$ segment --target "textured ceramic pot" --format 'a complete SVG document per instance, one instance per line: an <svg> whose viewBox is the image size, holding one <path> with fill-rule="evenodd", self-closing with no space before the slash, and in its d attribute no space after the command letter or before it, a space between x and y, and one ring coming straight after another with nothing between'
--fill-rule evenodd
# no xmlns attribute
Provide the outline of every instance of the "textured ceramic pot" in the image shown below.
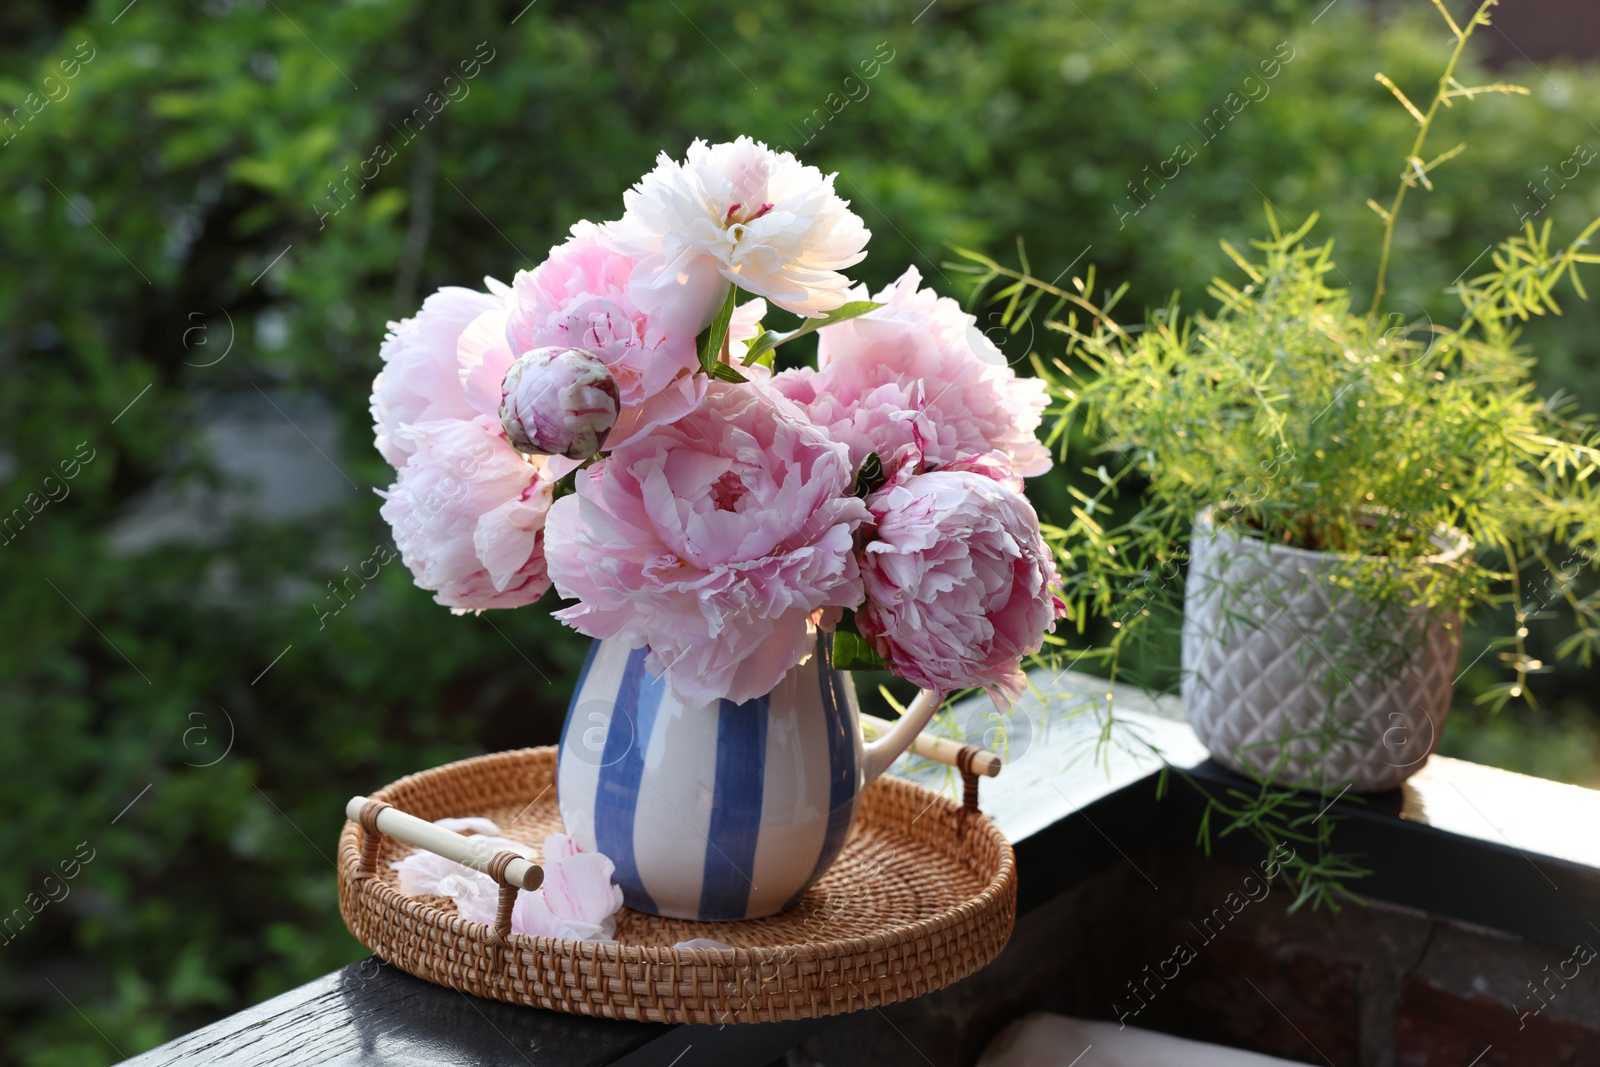
<svg viewBox="0 0 1600 1067"><path fill-rule="evenodd" d="M1209 509L1196 518L1186 583L1182 641L1182 693L1188 720L1215 760L1243 774L1272 775L1278 783L1332 791L1376 792L1396 786L1423 766L1438 744L1452 696L1459 654L1458 626L1412 610L1382 610L1330 584L1327 577L1350 564L1350 557L1265 543L1213 523ZM1440 563L1469 549L1468 541L1441 542Z"/></svg>
<svg viewBox="0 0 1600 1067"><path fill-rule="evenodd" d="M728 700L687 706L645 668L646 651L612 639L595 642L574 692L560 744L557 778L558 804L568 833L586 850L598 850L614 861L627 906L658 915L709 921L757 918L777 913L798 899L835 859L849 834L860 790L893 761L932 715L933 701L921 697L890 734L867 745L862 740L857 703L849 676L832 669L826 637L765 696L738 705Z"/></svg>

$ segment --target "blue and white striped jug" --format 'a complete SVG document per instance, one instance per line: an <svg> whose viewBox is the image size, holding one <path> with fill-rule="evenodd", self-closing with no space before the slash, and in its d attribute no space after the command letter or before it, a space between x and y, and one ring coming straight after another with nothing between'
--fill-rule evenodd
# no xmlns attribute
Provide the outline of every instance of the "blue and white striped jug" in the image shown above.
<svg viewBox="0 0 1600 1067"><path fill-rule="evenodd" d="M925 693L886 736L864 745L853 686L847 674L832 668L827 634L769 695L738 704L725 700L687 707L644 667L647 651L614 638L594 643L574 692L561 739L557 781L558 804L568 833L586 850L598 850L614 861L627 906L658 915L699 920L739 920L773 915L796 901L836 858L848 835L861 789L894 761L931 717L935 704Z"/></svg>

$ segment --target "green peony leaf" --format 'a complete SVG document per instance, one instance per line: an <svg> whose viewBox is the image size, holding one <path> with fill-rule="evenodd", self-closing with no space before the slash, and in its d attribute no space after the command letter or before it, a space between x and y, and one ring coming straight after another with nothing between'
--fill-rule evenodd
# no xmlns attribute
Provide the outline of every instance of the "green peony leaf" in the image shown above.
<svg viewBox="0 0 1600 1067"><path fill-rule="evenodd" d="M711 323L701 334L698 340L701 367L709 375L715 377L714 368L719 364L723 346L727 339L738 290L735 286L730 285L724 303Z"/></svg>
<svg viewBox="0 0 1600 1067"><path fill-rule="evenodd" d="M751 343L745 358L746 363L759 362L766 354L778 346L827 326L852 319L882 306L872 301L853 301L846 303L822 316L805 319L801 326L791 331L777 332L766 331ZM766 362L771 365L770 357Z"/></svg>
<svg viewBox="0 0 1600 1067"><path fill-rule="evenodd" d="M877 452L871 452L864 458L857 471L853 487L853 494L864 499L883 485L886 480L881 460Z"/></svg>
<svg viewBox="0 0 1600 1067"><path fill-rule="evenodd" d="M840 628L833 633L832 646L833 668L840 670L886 670L888 665L865 638L853 631Z"/></svg>

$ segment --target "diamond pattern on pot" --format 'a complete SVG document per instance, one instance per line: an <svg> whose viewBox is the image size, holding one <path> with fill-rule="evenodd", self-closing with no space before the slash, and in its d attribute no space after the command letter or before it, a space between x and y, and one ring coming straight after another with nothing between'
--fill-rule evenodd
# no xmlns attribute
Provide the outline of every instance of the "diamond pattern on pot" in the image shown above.
<svg viewBox="0 0 1600 1067"><path fill-rule="evenodd" d="M1182 643L1182 693L1188 720L1215 760L1240 773L1334 793L1349 783L1351 792L1366 793L1392 788L1418 770L1437 747L1453 691L1460 646L1452 622L1400 607L1384 609L1326 581L1348 558L1269 544L1216 527L1204 512L1196 520L1186 585Z"/></svg>

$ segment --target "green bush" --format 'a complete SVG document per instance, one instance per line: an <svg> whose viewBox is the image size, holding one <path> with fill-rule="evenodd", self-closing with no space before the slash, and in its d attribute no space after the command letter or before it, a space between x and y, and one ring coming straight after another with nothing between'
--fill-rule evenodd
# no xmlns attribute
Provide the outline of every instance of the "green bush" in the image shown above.
<svg viewBox="0 0 1600 1067"><path fill-rule="evenodd" d="M1392 155L1409 122L1370 75L1380 65L1404 87L1426 80L1446 46L1427 9L1375 29L1359 5L1339 5L1313 25L1301 4L1183 0L969 3L812 2L507 2L446 9L416 1L95 3L81 16L40 0L14 0L0 16L0 287L0 518L22 514L0 539L0 915L26 913L0 949L0 1062L85 1065L135 1052L362 955L337 918L330 862L344 798L415 769L485 749L551 741L582 646L537 610L455 619L415 588L397 562L355 587L344 583L387 537L371 493L391 476L371 446L365 401L385 320L411 312L430 289L530 267L577 217L614 217L621 192L664 149L749 132L833 170L877 237L860 277L880 285L913 261L938 288L956 289L945 242L1002 251L1019 231L1052 274L1082 256L1135 286L1129 300L1159 303L1175 285L1197 294L1221 263L1215 241L1254 234L1265 197L1296 222L1314 206L1352 263L1379 232L1362 201L1392 186ZM1472 185L1442 182L1401 235L1396 282L1420 310L1444 306L1438 291L1486 245L1510 232L1524 186L1592 136L1600 76L1550 68L1514 113L1493 100L1458 118L1476 154ZM232 501L216 461L250 449L200 427L217 418L254 431L331 404L339 440L317 444L349 492L330 508L299 516L221 511L199 536L113 550L115 524L139 505L183 517L174 501ZM1593 398L1593 350L1579 347L1587 311L1540 335L1542 373ZM1121 198L1221 107L1231 115L1134 217ZM1567 226L1599 208L1584 172L1543 213ZM349 609L321 619L332 581L348 592ZM1412 255L1418 234L1438 237L1443 254ZM1266 95L1244 84L1277 57ZM1020 334L1005 349L1019 359L1033 342ZM1230 91L1260 95L1232 114Z"/></svg>

